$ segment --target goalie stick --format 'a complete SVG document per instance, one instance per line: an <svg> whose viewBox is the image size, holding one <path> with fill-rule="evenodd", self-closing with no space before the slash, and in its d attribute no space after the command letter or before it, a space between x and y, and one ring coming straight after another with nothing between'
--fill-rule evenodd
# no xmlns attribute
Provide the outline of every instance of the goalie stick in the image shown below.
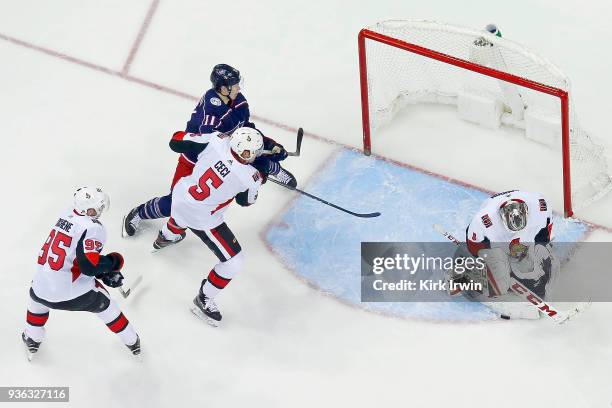
<svg viewBox="0 0 612 408"><path fill-rule="evenodd" d="M289 156L293 156L297 157L300 156L301 146L304 132L302 128L299 128L297 134L296 147L296 151L294 152L287 152L288 157ZM276 154L274 151L270 150L263 150L260 154L267 155L271 155Z"/></svg>
<svg viewBox="0 0 612 408"><path fill-rule="evenodd" d="M295 191L308 197L323 203L339 210L357 217L364 218L371 218L380 216L381 214L380 212L368 213L359 213L353 212L323 199L299 189L288 185L279 181L275 180L269 177L268 180L274 183L284 187L290 190Z"/></svg>
<svg viewBox="0 0 612 408"><path fill-rule="evenodd" d="M588 308L591 304L591 302L581 302L574 308L568 311L560 311L553 306L541 299L524 285L514 278L510 276L510 289L520 297L528 302L532 307L537 308L540 312L553 321L558 324L562 324ZM462 243L439 224L433 224L434 229L456 245L458 246Z"/></svg>
<svg viewBox="0 0 612 408"><path fill-rule="evenodd" d="M134 281L131 286L126 289L128 290L126 290L122 287L126 285L118 287L118 290L123 297L123 298L127 298L136 287L141 283L143 279L143 275L139 275Z"/></svg>

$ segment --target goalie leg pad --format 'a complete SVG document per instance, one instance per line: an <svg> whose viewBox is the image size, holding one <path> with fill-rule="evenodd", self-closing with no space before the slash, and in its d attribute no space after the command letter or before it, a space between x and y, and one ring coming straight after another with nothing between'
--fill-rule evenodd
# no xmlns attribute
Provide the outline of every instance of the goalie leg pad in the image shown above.
<svg viewBox="0 0 612 408"><path fill-rule="evenodd" d="M499 248L481 249L478 255L485 260L487 270L486 273L489 289L489 294L492 296L497 296L506 294L510 288L511 274L511 270L508 258L505 252Z"/></svg>

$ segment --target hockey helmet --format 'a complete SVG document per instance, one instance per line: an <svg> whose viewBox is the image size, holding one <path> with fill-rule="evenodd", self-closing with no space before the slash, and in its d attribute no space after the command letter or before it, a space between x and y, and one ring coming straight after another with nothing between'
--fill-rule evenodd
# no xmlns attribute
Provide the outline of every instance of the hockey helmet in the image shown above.
<svg viewBox="0 0 612 408"><path fill-rule="evenodd" d="M499 211L500 216L505 226L512 231L519 231L526 227L527 224L528 208L527 204L523 201L518 199L511 199L501 204Z"/></svg>
<svg viewBox="0 0 612 408"><path fill-rule="evenodd" d="M263 149L263 138L261 134L257 129L246 127L242 127L235 130L231 136L230 145L231 150L239 157L242 162L247 163L252 163L261 153Z"/></svg>
<svg viewBox="0 0 612 408"><path fill-rule="evenodd" d="M88 216L94 219L98 219L102 212L110 207L110 199L108 194L99 188L85 187L80 187L74 194L74 210L79 214ZM94 210L93 212L88 210Z"/></svg>
<svg viewBox="0 0 612 408"><path fill-rule="evenodd" d="M210 79L213 87L215 91L220 92L222 85L229 89L234 85L240 83L241 79L240 72L236 69L226 64L216 64L211 73Z"/></svg>

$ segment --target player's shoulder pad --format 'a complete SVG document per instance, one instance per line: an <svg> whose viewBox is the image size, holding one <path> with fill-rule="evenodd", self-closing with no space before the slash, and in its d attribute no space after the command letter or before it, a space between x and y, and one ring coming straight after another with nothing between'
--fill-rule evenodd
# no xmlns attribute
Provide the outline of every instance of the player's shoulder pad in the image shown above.
<svg viewBox="0 0 612 408"><path fill-rule="evenodd" d="M216 92L211 88L204 96L204 109L208 112L216 112L220 111L223 112L227 110L227 105L221 100Z"/></svg>
<svg viewBox="0 0 612 408"><path fill-rule="evenodd" d="M87 230L93 233L105 233L105 228L103 224L98 220L97 220L87 217L88 221Z"/></svg>
<svg viewBox="0 0 612 408"><path fill-rule="evenodd" d="M238 93L233 105L234 109L241 107L248 106L248 103L246 98L242 93Z"/></svg>

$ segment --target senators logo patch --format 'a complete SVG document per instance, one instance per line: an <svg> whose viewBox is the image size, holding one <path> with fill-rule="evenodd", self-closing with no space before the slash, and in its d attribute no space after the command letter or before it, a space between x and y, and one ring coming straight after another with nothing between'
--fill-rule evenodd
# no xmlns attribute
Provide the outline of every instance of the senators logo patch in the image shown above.
<svg viewBox="0 0 612 408"><path fill-rule="evenodd" d="M481 217L482 221L486 228L488 228L492 226L493 224L488 214L486 214Z"/></svg>
<svg viewBox="0 0 612 408"><path fill-rule="evenodd" d="M545 200L543 199L539 199L539 203L540 211L545 212L543 211L547 211L547 204Z"/></svg>

